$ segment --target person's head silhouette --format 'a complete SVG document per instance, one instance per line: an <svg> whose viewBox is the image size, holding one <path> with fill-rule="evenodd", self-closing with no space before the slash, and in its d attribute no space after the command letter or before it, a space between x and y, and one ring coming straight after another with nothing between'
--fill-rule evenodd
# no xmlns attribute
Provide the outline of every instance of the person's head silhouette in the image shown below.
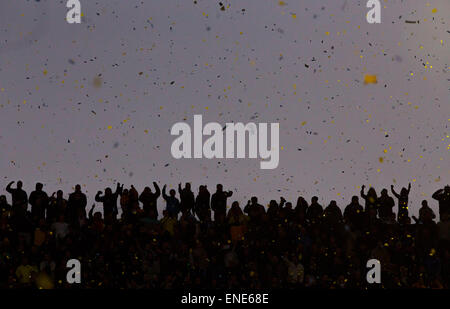
<svg viewBox="0 0 450 309"><path fill-rule="evenodd" d="M256 205L258 201L258 198L256 196L252 196L254 197L251 197L251 203L254 205Z"/></svg>
<svg viewBox="0 0 450 309"><path fill-rule="evenodd" d="M370 187L368 191L367 195L371 197L376 197L376 192L374 188L372 187Z"/></svg>
<svg viewBox="0 0 450 309"><path fill-rule="evenodd" d="M36 191L42 191L43 187L43 184L38 182L37 184L36 182L36 187L35 185Z"/></svg>
<svg viewBox="0 0 450 309"><path fill-rule="evenodd" d="M401 190L400 195L403 197L407 197L408 195L408 191L407 189L403 187Z"/></svg>

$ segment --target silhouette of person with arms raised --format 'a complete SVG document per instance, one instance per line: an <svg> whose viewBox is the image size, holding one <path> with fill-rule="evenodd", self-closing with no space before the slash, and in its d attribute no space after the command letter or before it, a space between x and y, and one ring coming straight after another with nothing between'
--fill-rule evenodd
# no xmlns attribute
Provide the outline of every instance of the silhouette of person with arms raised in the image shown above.
<svg viewBox="0 0 450 309"><path fill-rule="evenodd" d="M195 200L194 194L191 189L191 185L190 183L186 183L184 188L181 187L181 182L178 186L178 190L180 198L180 206L182 214L185 214L194 210Z"/></svg>
<svg viewBox="0 0 450 309"><path fill-rule="evenodd" d="M178 215L180 211L180 205L179 200L175 197L176 193L177 192L173 189L172 188L169 192L169 197L166 193L166 186L168 185L164 185L162 192L163 197L166 202L166 210L168 213L168 215L176 219L178 218Z"/></svg>
<svg viewBox="0 0 450 309"><path fill-rule="evenodd" d="M226 215L227 198L232 196L233 192L231 191L223 191L223 185L219 183L216 187L216 192L212 195L211 202L211 207L214 212L214 220L217 220L218 216L223 216L224 219Z"/></svg>
<svg viewBox="0 0 450 309"><path fill-rule="evenodd" d="M13 210L17 208L18 208L25 212L27 211L28 200L28 196L26 192L22 189L23 183L19 180L17 183L16 188L11 188L11 185L16 181L12 181L6 186L6 191L11 194L12 198L12 206Z"/></svg>
<svg viewBox="0 0 450 309"><path fill-rule="evenodd" d="M391 186L391 190L393 194L398 200L398 222L404 225L409 217L408 212L408 197L411 187L411 183L409 183L408 188L409 189L407 189L403 187L400 192L400 194L399 194L394 190L394 186L392 184Z"/></svg>
<svg viewBox="0 0 450 309"><path fill-rule="evenodd" d="M361 197L365 200L365 206L364 210L368 213L370 209L375 209L375 213L376 212L378 211L377 202L378 199L377 196L375 189L372 187L370 187L367 193L367 195L364 193L365 189L365 185L362 185L361 191L360 193Z"/></svg>
<svg viewBox="0 0 450 309"><path fill-rule="evenodd" d="M156 182L153 182L154 188L155 188L155 192L151 191L150 187L145 187L143 191L139 197L139 201L142 202L144 214L152 219L157 219L158 215L157 204L157 200L161 194L160 188Z"/></svg>
<svg viewBox="0 0 450 309"><path fill-rule="evenodd" d="M437 190L431 197L439 202L439 210L440 220L442 221L444 217L450 215L450 185L448 185L441 189Z"/></svg>
<svg viewBox="0 0 450 309"><path fill-rule="evenodd" d="M117 205L117 200L119 195L123 188L120 184L121 183L117 183L116 191L113 193L111 189L109 187L105 189L105 194L101 197L102 192L98 191L95 197L95 201L103 203L103 214L105 218L109 217L111 216L113 220L117 219L118 210Z"/></svg>

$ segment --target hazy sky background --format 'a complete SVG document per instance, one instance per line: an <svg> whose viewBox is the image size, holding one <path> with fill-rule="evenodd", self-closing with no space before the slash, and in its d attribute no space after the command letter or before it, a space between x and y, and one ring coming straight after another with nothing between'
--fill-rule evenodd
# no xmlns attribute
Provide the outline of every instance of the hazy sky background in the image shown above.
<svg viewBox="0 0 450 309"><path fill-rule="evenodd" d="M448 73L450 65L450 1L398 0L382 0L382 24L372 26L366 22L366 0L220 1L202 0L156 1L82 0L83 24L69 24L65 21L67 1L3 0L0 5L0 187L4 188L11 180L23 179L25 191L31 192L37 180L43 182L48 193L63 189L66 197L76 183L80 183L88 196L90 205L96 192L119 181L129 187L132 183L140 191L155 180L175 186L180 182L191 181L197 193L198 184L207 184L212 194L218 182L235 193L230 201L237 199L243 207L251 195L258 195L263 205L282 196L294 203L300 194L309 200L315 194L325 206L334 198L342 208L347 205L352 195L358 195L362 184L375 186L378 192L394 183L398 191L412 182L411 209L416 215L422 199L427 198L437 214L437 203L431 200L431 193L450 182L450 86ZM260 159L173 159L169 150L174 137L170 135L170 127L176 122L185 121L193 125L193 114L202 114L204 122L280 122L280 164L276 170L260 170ZM378 84L364 84L365 74L377 76Z"/></svg>

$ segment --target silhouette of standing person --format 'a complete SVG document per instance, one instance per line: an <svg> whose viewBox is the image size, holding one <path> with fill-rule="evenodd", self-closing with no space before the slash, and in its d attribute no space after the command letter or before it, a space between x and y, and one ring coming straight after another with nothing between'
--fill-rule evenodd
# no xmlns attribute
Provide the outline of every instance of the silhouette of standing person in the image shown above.
<svg viewBox="0 0 450 309"><path fill-rule="evenodd" d="M56 193L56 198L55 196L55 192L53 193L49 199L49 203L47 209L46 216L47 222L51 223L55 222L57 218L61 215L65 215L68 216L68 208L67 206L68 202L67 200L63 198L63 191L59 189Z"/></svg>
<svg viewBox="0 0 450 309"><path fill-rule="evenodd" d="M428 204L427 200L423 200L421 205L423 206L419 209L419 217L418 221L417 218L413 216L413 219L418 223L428 224L428 225L433 223L433 221L436 217L435 213L434 212L428 205Z"/></svg>
<svg viewBox="0 0 450 309"><path fill-rule="evenodd" d="M68 210L68 216L69 216L68 220L69 222L73 222L78 219L79 215L80 214L84 214L82 215L86 216L86 210L85 208L87 204L87 200L86 195L82 192L81 191L81 187L78 183L75 187L75 191L73 193L69 194L68 205L67 204Z"/></svg>
<svg viewBox="0 0 450 309"><path fill-rule="evenodd" d="M343 217L342 213L335 200L332 200L328 206L325 209L323 214L325 219L328 224L336 226L337 225L342 222Z"/></svg>
<svg viewBox="0 0 450 309"><path fill-rule="evenodd" d="M223 191L223 185L221 184L217 184L216 188L216 192L212 195L211 202L211 207L214 212L214 221L215 219L216 221L219 216L223 216L224 219L226 215L226 208L227 198L232 196L233 192L231 191L226 191L228 192Z"/></svg>
<svg viewBox="0 0 450 309"><path fill-rule="evenodd" d="M398 200L398 222L401 223L405 223L409 216L408 213L408 197L411 187L411 183L410 182L407 189L403 187L401 190L400 194L396 193L392 184L391 186L391 190L393 194Z"/></svg>
<svg viewBox="0 0 450 309"><path fill-rule="evenodd" d="M118 212L117 204L117 200L119 195L123 188L123 187L120 186L120 183L118 183L116 189L116 190L113 194L112 190L109 187L105 189L105 194L101 197L102 192L98 191L95 197L95 201L103 203L103 214L105 218L111 216L113 220L116 220Z"/></svg>
<svg viewBox="0 0 450 309"><path fill-rule="evenodd" d="M16 189L11 188L11 185L16 181L12 181L6 186L6 191L11 194L12 198L12 209L15 210L15 209L19 210L19 209L26 212L27 211L28 199L27 193L22 189L23 183L19 180L16 185Z"/></svg>
<svg viewBox="0 0 450 309"><path fill-rule="evenodd" d="M258 203L258 198L254 195L244 208L244 212L246 213L253 222L259 222L259 221L265 212L265 207Z"/></svg>
<svg viewBox="0 0 450 309"><path fill-rule="evenodd" d="M378 203L379 207L378 212L380 219L387 220L392 216L393 212L393 208L395 205L393 198L388 195L388 191L387 189L383 189L379 198L378 199Z"/></svg>
<svg viewBox="0 0 450 309"><path fill-rule="evenodd" d="M320 219L322 216L323 212L323 208L318 202L318 198L317 196L313 196L311 200L311 203L309 207L308 208L306 216L307 220L312 223L317 223Z"/></svg>
<svg viewBox="0 0 450 309"><path fill-rule="evenodd" d="M43 188L43 184L41 183L36 183L35 190L36 191L31 192L30 196L29 197L29 202L31 205L31 211L34 222L38 222L40 219L45 217L45 212L48 206L49 200L48 196L46 192L42 190Z"/></svg>
<svg viewBox="0 0 450 309"><path fill-rule="evenodd" d="M308 208L308 202L301 196L299 196L297 200L297 203L295 208L295 212L297 213L301 213L303 218L305 219Z"/></svg>
<svg viewBox="0 0 450 309"><path fill-rule="evenodd" d="M206 220L210 210L210 193L208 190L206 185L200 185L198 194L195 201L195 210L194 208L195 213L202 222Z"/></svg>
<svg viewBox="0 0 450 309"><path fill-rule="evenodd" d="M439 211L440 219L442 222L444 217L450 215L450 185L448 185L441 189L437 190L431 197L439 202Z"/></svg>
<svg viewBox="0 0 450 309"><path fill-rule="evenodd" d="M349 205L347 205L344 211L344 217L346 222L355 227L360 228L359 223L361 220L364 210L362 206L363 205L360 205L358 196L353 196Z"/></svg>
<svg viewBox="0 0 450 309"><path fill-rule="evenodd" d="M150 188L151 187L145 187L144 190L139 197L139 201L143 203L143 206L144 214L152 219L157 219L158 215L157 206L157 200L161 194L160 188L156 182L153 182L154 188L155 188L155 192L153 193Z"/></svg>

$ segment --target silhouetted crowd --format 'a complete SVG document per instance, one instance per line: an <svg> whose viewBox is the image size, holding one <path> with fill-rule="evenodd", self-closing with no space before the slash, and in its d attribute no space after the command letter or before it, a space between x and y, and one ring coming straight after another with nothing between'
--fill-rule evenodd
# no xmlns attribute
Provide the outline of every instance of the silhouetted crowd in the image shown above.
<svg viewBox="0 0 450 309"><path fill-rule="evenodd" d="M61 189L49 196L39 182L29 196L19 180L13 189L14 182L9 183L5 190L11 195L11 205L5 195L0 195L0 288L161 288L165 289L180 288L338 288L431 288L435 289L450 288L450 185L437 191L431 197L438 202L439 222L427 201L423 201L417 217L410 215L408 197L411 185L397 193L391 185L392 198L386 188L378 195L375 189L362 187L360 197L353 196L342 212L336 201L332 201L325 207L319 204L318 197L313 196L310 202L300 196L294 204L281 197L280 201L272 200L266 207L260 204L257 197L252 197L243 208L236 200L227 206L232 193L219 184L212 196L206 185L200 186L197 195L193 192L189 183L166 192L166 185L161 191L157 183L153 182L154 190L147 186L140 194L133 185L127 189L119 183L114 191L110 188L96 194L95 201L102 204L103 212L94 212L95 204L87 208L87 199L79 184L67 199ZM371 259L378 259L381 265L381 284L369 284L366 279L367 263ZM69 284L65 278L69 269L66 264L69 259L78 259L81 264L81 283ZM161 193L164 204L162 218L158 214L158 203Z"/></svg>

